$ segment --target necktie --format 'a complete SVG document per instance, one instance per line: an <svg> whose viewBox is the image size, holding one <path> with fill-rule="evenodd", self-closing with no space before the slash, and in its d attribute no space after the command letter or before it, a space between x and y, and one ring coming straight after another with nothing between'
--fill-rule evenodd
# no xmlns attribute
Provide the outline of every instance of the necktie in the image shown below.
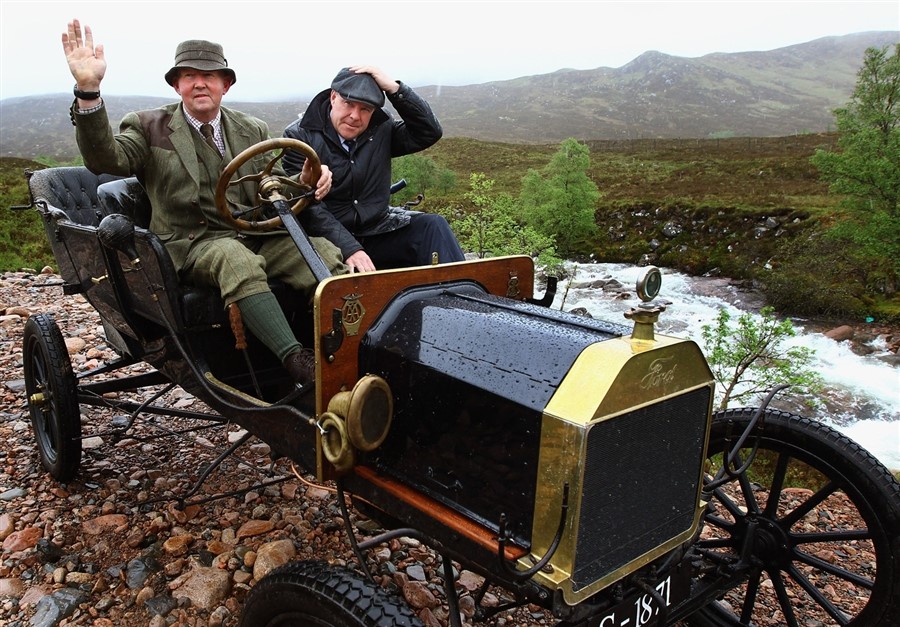
<svg viewBox="0 0 900 627"><path fill-rule="evenodd" d="M351 139L347 140L344 140L344 144L346 149L348 153L352 153L353 149L355 145L356 141L355 139Z"/></svg>
<svg viewBox="0 0 900 627"><path fill-rule="evenodd" d="M211 147L219 154L221 154L217 145L214 138L214 130L211 124L205 123L200 125L200 132L204 137L207 144Z"/></svg>

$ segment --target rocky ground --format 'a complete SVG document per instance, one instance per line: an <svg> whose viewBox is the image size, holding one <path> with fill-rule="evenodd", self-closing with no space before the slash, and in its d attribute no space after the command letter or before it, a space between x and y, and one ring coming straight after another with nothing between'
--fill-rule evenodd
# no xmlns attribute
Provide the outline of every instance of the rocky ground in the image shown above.
<svg viewBox="0 0 900 627"><path fill-rule="evenodd" d="M269 446L253 438L217 469L184 508L178 506L208 463L243 433L236 425L213 425L198 420L142 415L123 436L109 432L127 425L128 417L120 411L93 407L82 410L83 435L98 434L83 441L82 465L75 479L64 485L53 480L41 466L24 397L22 335L26 317L37 312L52 313L63 333L76 375L116 356L106 345L96 312L82 297L63 297L54 274L7 273L0 278L0 443L0 626L90 625L96 627L165 626L219 627L237 625L241 605L252 585L273 568L290 560L318 559L341 565L354 560L331 485L315 485L314 477L297 474L286 459L271 460ZM440 559L416 540L404 537L372 552L371 563L383 586L402 595L428 626L447 625ZM492 625L552 625L536 606L488 622ZM159 401L186 411L208 412L203 403L177 388ZM457 586L473 591L482 581L476 574L461 571ZM354 519L364 531L378 526L353 512ZM462 599L461 611L472 616L472 596ZM196 504L199 499L230 492L228 497ZM497 597L489 592L486 603L498 603Z"/></svg>
<svg viewBox="0 0 900 627"><path fill-rule="evenodd" d="M82 297L62 297L59 287L41 287L60 279L52 274L7 273L0 278L0 475L0 627L87 625L97 627L166 626L216 627L237 625L240 610L250 588L274 567L294 559L322 559L337 564L354 562L331 485L316 485L311 477L296 473L287 460L270 460L268 446L253 438L211 475L201 492L179 507L204 467L242 433L236 425L213 425L189 418L140 417L124 434L115 432L128 424L128 417L111 409L93 407L81 413L85 439L81 468L76 478L65 485L54 481L41 467L25 403L21 343L26 317L37 312L52 313L62 329L75 373L92 368L115 356L105 344L95 311ZM448 612L443 592L441 566L436 554L409 538L391 542L367 556L381 585L402 595L429 627L446 625ZM554 622L536 607L526 607L491 620L487 625L550 625ZM164 402L184 410L205 412L204 404L176 388L165 395ZM473 591L482 583L476 574L462 571L457 582L458 590ZM460 608L467 618L473 614L472 596L464 593ZM378 526L354 512L353 517L363 531ZM502 592L490 591L484 604L498 604ZM228 493L223 499L197 502L215 493Z"/></svg>

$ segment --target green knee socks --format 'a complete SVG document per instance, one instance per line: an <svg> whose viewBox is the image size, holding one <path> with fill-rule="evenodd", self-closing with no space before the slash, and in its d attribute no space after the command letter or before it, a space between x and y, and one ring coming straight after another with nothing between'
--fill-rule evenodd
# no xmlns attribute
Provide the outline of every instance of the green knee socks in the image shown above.
<svg viewBox="0 0 900 627"><path fill-rule="evenodd" d="M266 346L282 361L291 352L301 347L294 334L275 296L270 292L264 292L243 298L236 302L240 310L245 326Z"/></svg>

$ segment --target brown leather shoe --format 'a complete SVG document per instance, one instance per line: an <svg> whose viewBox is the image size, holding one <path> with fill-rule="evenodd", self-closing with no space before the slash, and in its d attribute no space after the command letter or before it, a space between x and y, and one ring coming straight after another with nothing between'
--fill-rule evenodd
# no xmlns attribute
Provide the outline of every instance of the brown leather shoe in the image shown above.
<svg viewBox="0 0 900 627"><path fill-rule="evenodd" d="M302 348L287 355L284 360L283 364L285 368L294 382L304 386L314 383L315 379L315 357L314 352L310 349Z"/></svg>

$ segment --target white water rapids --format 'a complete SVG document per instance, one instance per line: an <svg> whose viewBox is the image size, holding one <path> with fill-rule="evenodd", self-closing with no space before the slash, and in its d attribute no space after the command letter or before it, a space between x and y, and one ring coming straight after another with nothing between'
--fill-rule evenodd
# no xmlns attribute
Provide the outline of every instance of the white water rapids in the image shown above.
<svg viewBox="0 0 900 627"><path fill-rule="evenodd" d="M836 342L819 331L805 328L803 320L792 320L796 336L785 340L783 346L804 346L814 351L812 367L823 377L826 388L824 395L827 408L802 411L806 416L819 420L843 433L864 447L892 471L900 470L900 367L885 345L872 345L873 352L864 356L853 353L846 342ZM658 299L671 302L656 324L657 333L693 339L704 350L701 332L702 326L714 324L720 308L726 308L732 316L731 325L745 312L756 314L761 304L757 296L741 292L727 280L690 276L660 267L662 274L662 288ZM634 292L635 282L646 268L622 264L578 264L571 283L566 279L559 282L553 308L568 310L584 308L592 317L631 326L623 314L639 302ZM623 285L623 292L588 286L592 282L613 278ZM536 297L543 295L543 286L535 286ZM621 298L621 293L631 293L628 299Z"/></svg>

